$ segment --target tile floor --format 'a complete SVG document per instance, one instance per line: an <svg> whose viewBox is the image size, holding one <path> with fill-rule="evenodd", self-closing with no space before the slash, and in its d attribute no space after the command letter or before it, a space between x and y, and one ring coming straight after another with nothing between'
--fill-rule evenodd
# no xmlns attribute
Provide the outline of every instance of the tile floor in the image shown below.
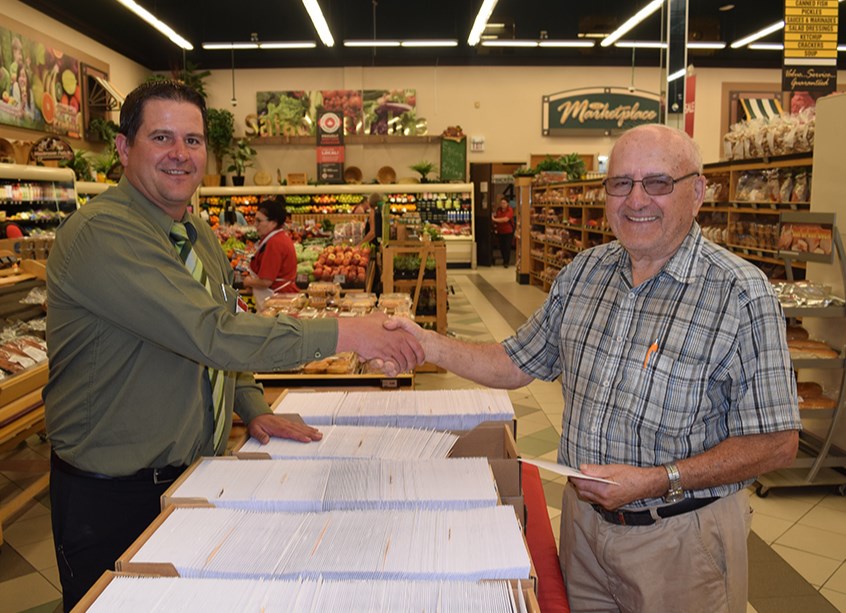
<svg viewBox="0 0 846 613"><path fill-rule="evenodd" d="M830 488L775 489L764 499L753 496L753 533L750 537L750 613L823 612L846 612L846 498L837 496ZM50 533L49 501L44 494L4 529L5 543L0 550L0 610L7 612L53 612L60 604L60 588ZM514 283L514 268L493 267L476 270L450 270L449 333L480 341L505 339L546 297L539 289ZM558 383L534 382L525 388L510 392L518 418L517 442L520 455L555 460L560 430L561 398ZM33 481L38 474L24 469L39 467L48 456L49 447L34 436L18 449L0 456L0 460L15 460L17 471L0 471L0 500L5 501ZM563 478L541 470L551 523L557 539ZM449 373L417 375L416 389L442 389L470 387L474 384Z"/></svg>

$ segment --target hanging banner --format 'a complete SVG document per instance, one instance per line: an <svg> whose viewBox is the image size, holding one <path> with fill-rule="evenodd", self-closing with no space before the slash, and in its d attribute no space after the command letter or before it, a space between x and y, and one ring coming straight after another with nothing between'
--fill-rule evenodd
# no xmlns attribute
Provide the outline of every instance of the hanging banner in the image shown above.
<svg viewBox="0 0 846 613"><path fill-rule="evenodd" d="M542 96L542 136L550 136L595 133L609 134L623 131L642 124L655 123L659 121L660 99L658 95L640 90L618 87L604 87L569 90Z"/></svg>
<svg viewBox="0 0 846 613"><path fill-rule="evenodd" d="M838 0L785 0L784 55L783 61L782 90L787 91L811 91L821 93L835 92L837 79Z"/></svg>
<svg viewBox="0 0 846 613"><path fill-rule="evenodd" d="M695 96L696 77L693 73L692 67L689 67L687 73L685 84L684 117L684 128L686 133L693 139L694 133Z"/></svg>
<svg viewBox="0 0 846 613"><path fill-rule="evenodd" d="M343 172L345 150L344 145L343 116L336 111L324 111L319 116L317 122L317 173L318 181L322 183L344 183Z"/></svg>

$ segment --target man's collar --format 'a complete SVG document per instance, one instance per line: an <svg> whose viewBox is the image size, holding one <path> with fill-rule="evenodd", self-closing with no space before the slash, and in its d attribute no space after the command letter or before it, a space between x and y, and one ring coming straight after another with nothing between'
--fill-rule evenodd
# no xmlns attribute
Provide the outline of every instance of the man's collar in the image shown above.
<svg viewBox="0 0 846 613"><path fill-rule="evenodd" d="M122 176L118 184L117 188L124 192L130 202L135 204L137 209L144 215L150 219L168 235L174 219L166 213L152 202L129 181L126 176ZM186 210L180 222L192 224L191 218ZM194 234L196 238L196 229L193 229ZM189 229L189 237L193 231Z"/></svg>
<svg viewBox="0 0 846 613"><path fill-rule="evenodd" d="M678 248L658 274L666 273L676 280L681 283L689 283L695 280L696 276L695 269L695 263L701 253L703 241L700 227L695 220L689 231ZM631 269L631 259L620 242L616 240L603 259L605 264L619 266L627 270Z"/></svg>

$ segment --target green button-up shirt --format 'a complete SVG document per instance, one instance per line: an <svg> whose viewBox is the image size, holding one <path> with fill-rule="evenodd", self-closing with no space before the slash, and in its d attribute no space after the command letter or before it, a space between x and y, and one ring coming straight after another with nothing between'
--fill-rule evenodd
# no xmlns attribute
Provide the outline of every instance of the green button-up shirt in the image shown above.
<svg viewBox="0 0 846 613"><path fill-rule="evenodd" d="M269 410L260 387L249 372L288 369L335 352L338 324L332 319L303 321L283 316L271 318L236 311L237 293L231 286L232 270L210 227L198 217L188 214L182 221L191 222L198 233L194 247L210 280L212 293L192 278L168 236L173 220L141 194L125 179L74 213L60 226L47 264L48 310L47 322L50 374L44 393L48 434L57 455L81 469L116 476L130 474L142 468L189 464L200 455L213 455L213 413L206 366L227 371L225 387L226 437L234 409L247 423Z"/></svg>

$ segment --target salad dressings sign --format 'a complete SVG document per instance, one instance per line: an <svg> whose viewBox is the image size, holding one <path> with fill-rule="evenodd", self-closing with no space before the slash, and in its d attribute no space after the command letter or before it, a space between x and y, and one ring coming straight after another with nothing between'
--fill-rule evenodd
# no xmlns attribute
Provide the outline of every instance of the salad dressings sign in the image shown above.
<svg viewBox="0 0 846 613"><path fill-rule="evenodd" d="M82 112L80 78L80 61L59 49L47 47L42 43L5 28L0 28L0 123L78 138L81 132Z"/></svg>
<svg viewBox="0 0 846 613"><path fill-rule="evenodd" d="M621 132L639 125L659 122L660 99L658 95L640 90L614 87L604 87L569 90L543 96L542 135L551 136L573 134Z"/></svg>
<svg viewBox="0 0 846 613"><path fill-rule="evenodd" d="M838 0L785 0L784 53L782 79L782 90L787 91L811 91L823 93L831 93L836 89L837 73L838 16Z"/></svg>
<svg viewBox="0 0 846 613"><path fill-rule="evenodd" d="M317 134L317 122L322 113L333 112L341 119L342 133L348 135L372 134L385 135L425 135L427 130L426 120L416 115L416 89L381 90L307 90L256 92L257 112L246 117L246 133L247 137L310 136Z"/></svg>

